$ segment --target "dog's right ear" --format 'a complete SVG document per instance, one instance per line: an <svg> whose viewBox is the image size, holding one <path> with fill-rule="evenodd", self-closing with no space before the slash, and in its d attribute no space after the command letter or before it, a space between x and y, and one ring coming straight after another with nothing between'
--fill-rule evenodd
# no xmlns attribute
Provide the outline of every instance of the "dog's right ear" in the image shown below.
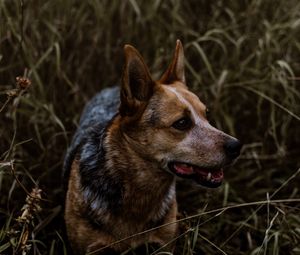
<svg viewBox="0 0 300 255"><path fill-rule="evenodd" d="M172 61L165 73L162 76L160 80L161 83L170 84L175 81L179 81L183 83L184 85L186 82L185 78L184 63L184 52L182 44L180 40L176 40L176 46Z"/></svg>
<svg viewBox="0 0 300 255"><path fill-rule="evenodd" d="M146 106L148 101L153 94L154 87L155 83L152 79L149 71L143 59L137 50L133 47L129 45L124 45L125 59L125 64L122 77L122 82L120 98L121 102L119 110L121 116L133 116L142 112Z"/></svg>

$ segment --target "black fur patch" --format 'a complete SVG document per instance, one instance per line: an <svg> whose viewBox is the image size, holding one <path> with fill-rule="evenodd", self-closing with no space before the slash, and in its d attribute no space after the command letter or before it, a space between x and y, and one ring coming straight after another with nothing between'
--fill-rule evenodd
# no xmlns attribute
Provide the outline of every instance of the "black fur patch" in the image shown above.
<svg viewBox="0 0 300 255"><path fill-rule="evenodd" d="M80 121L79 126L73 138L70 146L66 154L63 169L63 185L66 194L68 187L68 182L71 166L75 158L78 156L79 150L84 143L85 143L95 126L99 130L103 129L106 125L113 117L117 113L120 101L119 97L120 91L119 87L111 87L103 90L99 93L94 96L87 104L84 109Z"/></svg>
<svg viewBox="0 0 300 255"><path fill-rule="evenodd" d="M93 128L88 136L86 140L82 146L79 153L80 159L80 172L82 188L83 192L86 191L86 196L85 198L89 200L89 204L92 205L92 203L102 205L102 210L108 210L110 213L113 212L117 213L120 208L121 204L122 192L122 184L120 179L116 176L111 176L109 171L106 168L105 160L106 152L103 143L105 137L106 129L100 126ZM91 212L95 209L91 208Z"/></svg>
<svg viewBox="0 0 300 255"><path fill-rule="evenodd" d="M66 154L63 170L63 178L65 193L68 188L68 181L72 164L75 159L79 159L79 172L81 181L83 196L89 206L88 211L92 215L96 215L99 211L103 212L108 211L112 213L116 212L120 209L122 193L122 184L120 179L115 176L111 176L105 165L105 159L106 153L103 142L108 127L118 112L119 102L119 97L120 89L116 87L104 89L93 97L88 103L83 111L78 128L72 140L71 145ZM99 210L92 208L95 204Z"/></svg>

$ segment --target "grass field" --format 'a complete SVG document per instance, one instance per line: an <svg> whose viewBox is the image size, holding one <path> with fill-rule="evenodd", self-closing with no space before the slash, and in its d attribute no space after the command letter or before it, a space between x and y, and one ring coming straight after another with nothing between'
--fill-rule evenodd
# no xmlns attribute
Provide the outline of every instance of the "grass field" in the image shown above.
<svg viewBox="0 0 300 255"><path fill-rule="evenodd" d="M214 190L195 187L188 183L180 182L178 186L178 198L181 215L181 234L177 240L176 254L258 254L265 255L300 254L300 44L300 2L296 0L244 0L240 1L168 0L143 1L133 0L118 1L92 0L81 1L63 0L42 1L24 0L0 0L0 254L69 254L63 224L63 194L61 186L61 171L64 154L77 125L83 105L95 93L105 87L119 83L123 62L123 44L129 43L135 46L144 57L154 77L158 78L169 63L177 37L183 42L185 50L187 83L210 108L211 122L217 127L239 138L244 144L242 154L237 164L226 171L224 185Z"/></svg>

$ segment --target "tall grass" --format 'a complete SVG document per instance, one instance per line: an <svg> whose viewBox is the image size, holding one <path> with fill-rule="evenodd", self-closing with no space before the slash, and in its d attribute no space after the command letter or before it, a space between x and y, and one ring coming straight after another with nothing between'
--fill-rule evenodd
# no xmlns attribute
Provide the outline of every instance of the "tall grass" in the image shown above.
<svg viewBox="0 0 300 255"><path fill-rule="evenodd" d="M215 126L240 138L245 144L241 157L235 166L225 172L226 182L219 190L207 190L195 187L185 181L178 184L178 198L181 215L181 234L177 240L176 254L300 254L299 186L300 130L300 3L296 0L276 1L266 0L230 1L176 0L136 1L103 1L97 0L75 1L68 0L60 1L0 0L0 167L0 254L67 254L67 240L64 233L63 220L63 194L61 186L61 170L63 158L85 102L95 93L102 88L119 83L123 60L123 44L130 43L140 50L155 77L159 77L169 62L177 38L181 39L185 47L187 83L211 109L211 121ZM32 195L32 189L41 190L37 205L42 209L30 211L31 219L25 223L19 220L28 206L28 197L36 201L37 197ZM17 79L20 75L31 80L31 86L21 90ZM189 215L197 216L185 219Z"/></svg>

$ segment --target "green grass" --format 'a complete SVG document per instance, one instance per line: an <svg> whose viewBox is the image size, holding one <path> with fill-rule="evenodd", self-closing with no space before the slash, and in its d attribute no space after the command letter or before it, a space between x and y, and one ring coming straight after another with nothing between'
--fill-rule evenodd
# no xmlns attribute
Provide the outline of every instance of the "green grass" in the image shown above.
<svg viewBox="0 0 300 255"><path fill-rule="evenodd" d="M299 181L300 149L300 4L298 0L199 1L195 0L117 1L73 1L69 0L59 1L0 0L0 199L0 254L52 254L68 254L63 225L61 171L63 158L85 103L90 97L102 88L119 83L123 62L123 45L128 42L140 50L155 77L159 77L170 61L176 38L181 39L184 45L186 58L186 73L188 85L211 109L211 122L217 127L240 138L245 145L240 159L235 166L225 172L226 180L222 187L216 190L199 189L181 181L178 186L178 198L181 215L181 235L177 240L176 254L251 254L255 255L300 254ZM31 79L31 87L21 88L16 79L19 75ZM41 189L41 199L29 196L35 186ZM29 214L24 218L23 214L26 209ZM191 215L196 217L183 219Z"/></svg>

